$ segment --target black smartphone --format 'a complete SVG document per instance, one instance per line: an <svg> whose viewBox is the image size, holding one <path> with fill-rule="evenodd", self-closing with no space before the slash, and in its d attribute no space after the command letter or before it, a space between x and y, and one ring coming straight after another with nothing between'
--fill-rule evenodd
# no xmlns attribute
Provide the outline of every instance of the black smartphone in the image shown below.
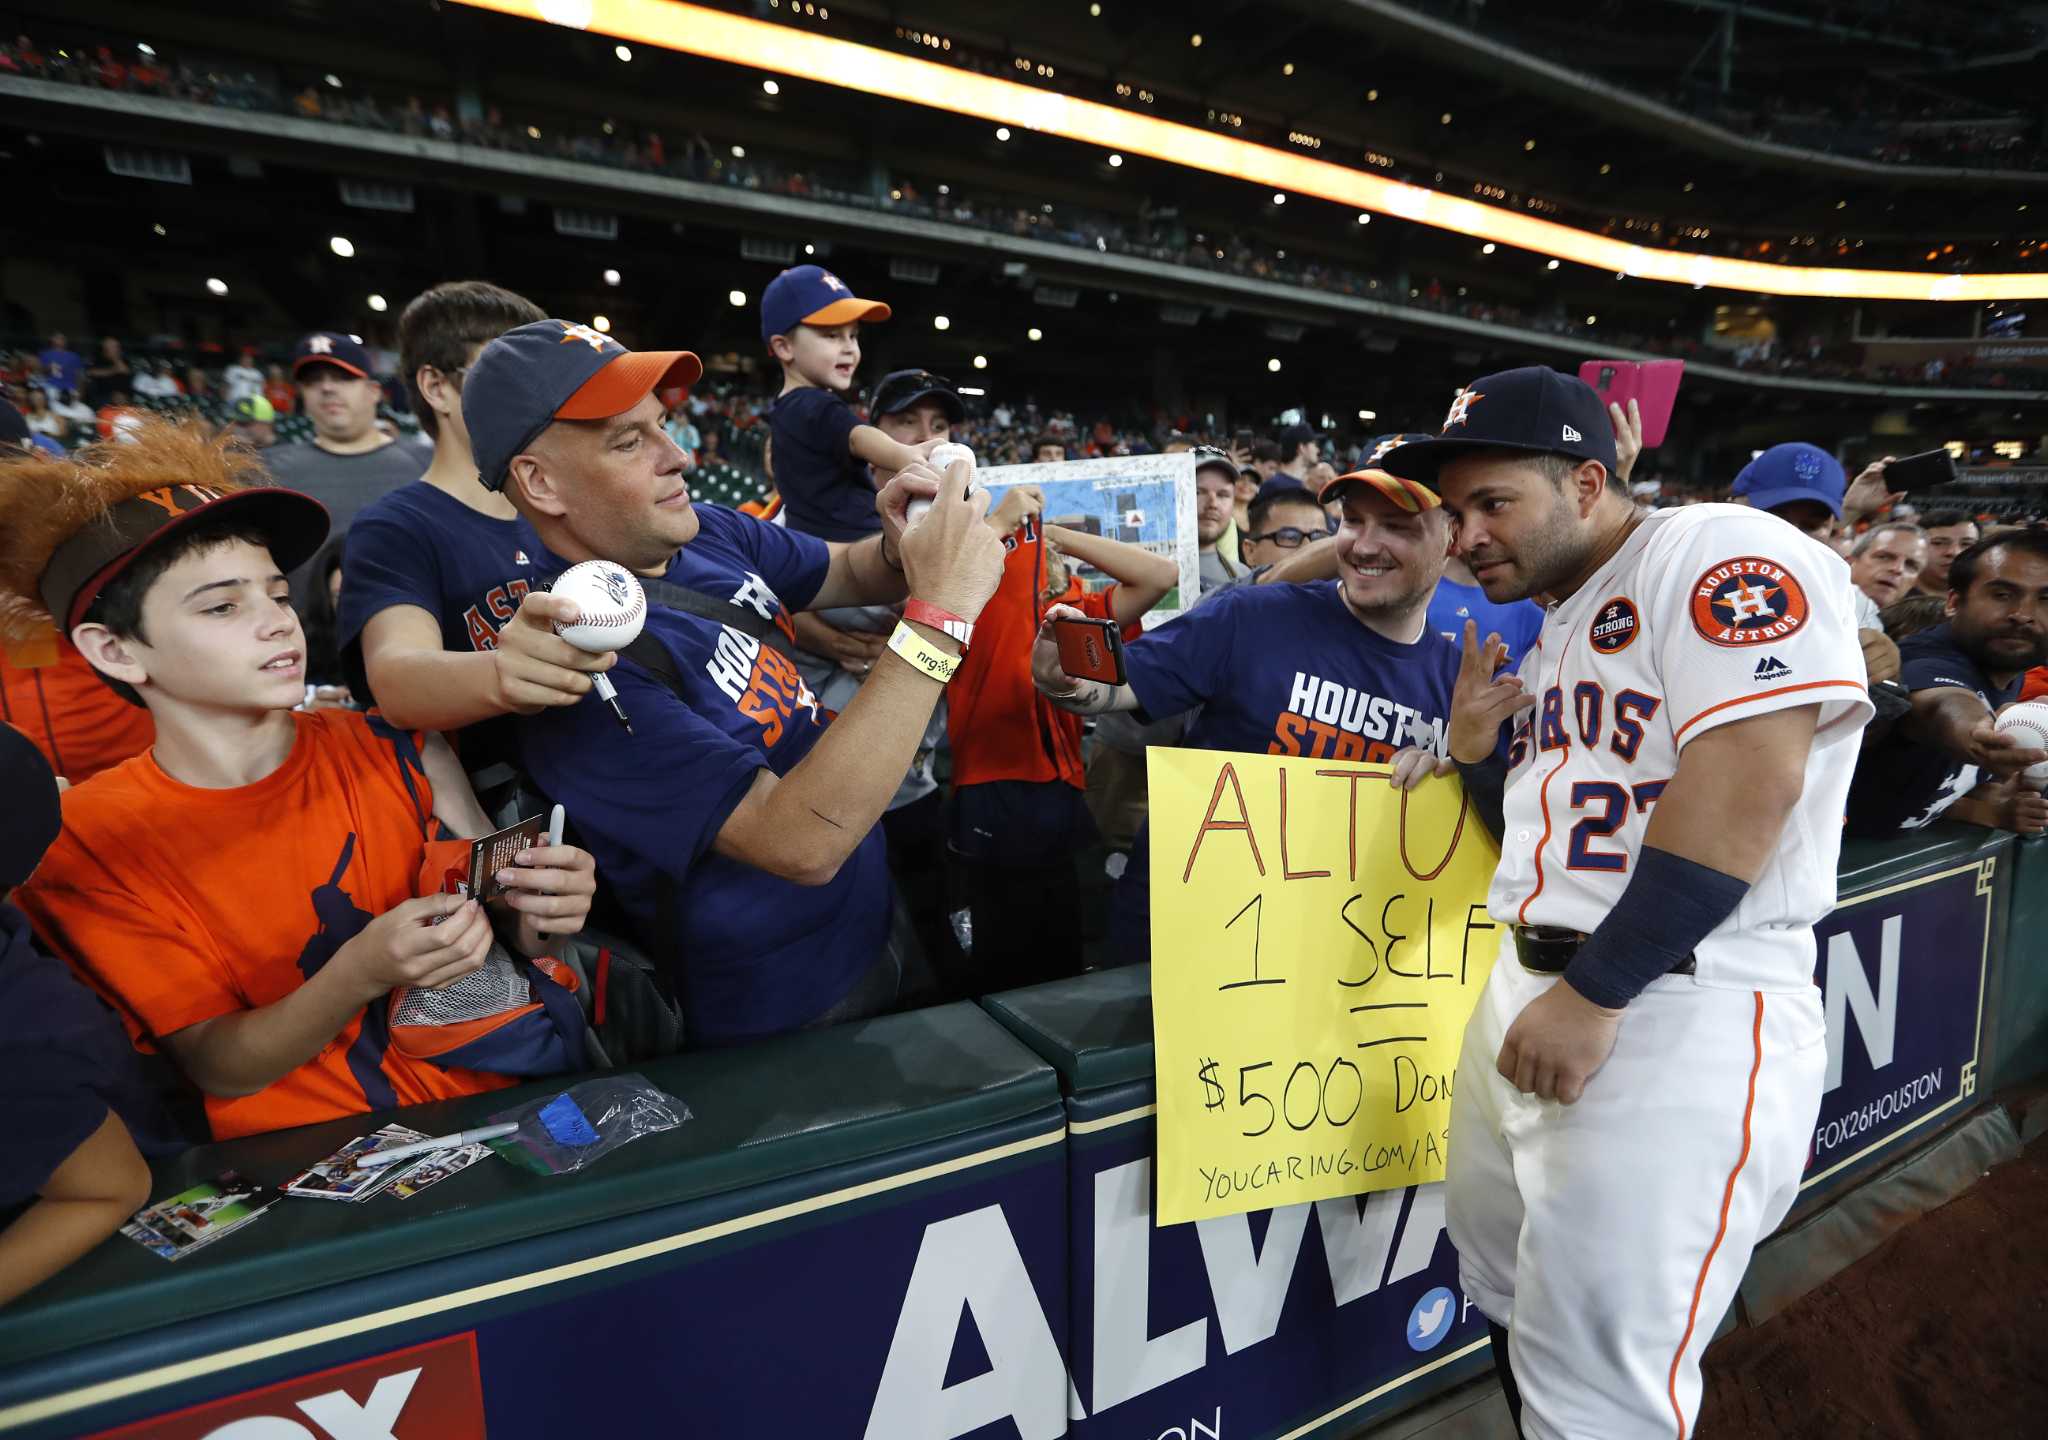
<svg viewBox="0 0 2048 1440"><path fill-rule="evenodd" d="M1953 483L1957 478L1954 458L1944 447L1894 460L1884 466L1885 483L1889 490L1911 493L1928 491Z"/></svg>

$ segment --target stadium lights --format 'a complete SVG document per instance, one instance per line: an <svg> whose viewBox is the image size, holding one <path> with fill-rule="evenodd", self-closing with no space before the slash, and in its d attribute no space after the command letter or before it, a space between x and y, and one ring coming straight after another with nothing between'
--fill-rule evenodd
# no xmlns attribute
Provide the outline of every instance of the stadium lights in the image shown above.
<svg viewBox="0 0 2048 1440"><path fill-rule="evenodd" d="M608 316L600 314L594 316L591 323L593 328L601 333L609 333L611 329L611 322Z"/></svg>
<svg viewBox="0 0 2048 1440"><path fill-rule="evenodd" d="M153 232L156 236L163 237L167 235L167 229L160 221L152 226Z"/></svg>
<svg viewBox="0 0 2048 1440"><path fill-rule="evenodd" d="M933 317L932 325L935 330L944 331L950 328L950 317L940 314Z"/></svg>
<svg viewBox="0 0 2048 1440"><path fill-rule="evenodd" d="M1011 137L1011 130L1006 126L998 126L995 132L996 140L1003 142L1007 142Z"/></svg>
<svg viewBox="0 0 2048 1440"><path fill-rule="evenodd" d="M816 252L815 244L811 243L807 243L804 247L804 253L808 256L814 256Z"/></svg>
<svg viewBox="0 0 2048 1440"><path fill-rule="evenodd" d="M983 370L987 368L989 363L986 355L980 354L976 354L973 358L972 363L974 368L978 370Z"/></svg>
<svg viewBox="0 0 2048 1440"><path fill-rule="evenodd" d="M620 285L622 280L621 273L616 269L609 268L603 271L602 278L606 285L615 287Z"/></svg>
<svg viewBox="0 0 2048 1440"><path fill-rule="evenodd" d="M1360 409L1357 413L1359 421L1370 422L1377 420L1377 413L1369 409Z"/></svg>
<svg viewBox="0 0 2048 1440"><path fill-rule="evenodd" d="M1546 270L1553 271L1558 270L1560 262L1556 259L1550 259L1546 265Z"/></svg>
<svg viewBox="0 0 2048 1440"><path fill-rule="evenodd" d="M1099 18L1102 13L1102 6L1098 3L1091 3L1089 7L1089 12L1091 17Z"/></svg>
<svg viewBox="0 0 2048 1440"><path fill-rule="evenodd" d="M779 83L773 79L765 79L762 83L762 91L769 96L779 95Z"/></svg>
<svg viewBox="0 0 2048 1440"><path fill-rule="evenodd" d="M1108 157L1107 163L1113 168L1118 168L1122 166L1123 162L1123 158L1120 154L1112 153Z"/></svg>
<svg viewBox="0 0 2048 1440"><path fill-rule="evenodd" d="M342 88L343 83L337 74L330 72L324 75L324 82L331 88L339 89Z"/></svg>
<svg viewBox="0 0 2048 1440"><path fill-rule="evenodd" d="M1267 368L1269 372L1278 373L1282 368L1282 361L1277 357L1272 357L1267 362Z"/></svg>
<svg viewBox="0 0 2048 1440"><path fill-rule="evenodd" d="M224 297L229 293L229 287L223 279L209 277L205 282L206 289L216 297Z"/></svg>
<svg viewBox="0 0 2048 1440"><path fill-rule="evenodd" d="M1203 43L1203 36L1199 33L1193 33L1190 38L1190 45L1194 48L1200 48Z"/></svg>
<svg viewBox="0 0 2048 1440"><path fill-rule="evenodd" d="M730 304L736 308L744 308L747 303L747 297L744 291L737 289L729 291L728 298Z"/></svg>
<svg viewBox="0 0 2048 1440"><path fill-rule="evenodd" d="M1043 331L1038 327L1033 326L1027 330L1027 339L1033 342L1037 342L1043 339Z"/></svg>
<svg viewBox="0 0 2048 1440"><path fill-rule="evenodd" d="M621 63L629 63L633 57L631 48L621 43L615 47L614 54Z"/></svg>
<svg viewBox="0 0 2048 1440"><path fill-rule="evenodd" d="M1366 212L1360 212L1357 217L1357 223L1362 226L1371 224L1371 215Z"/></svg>
<svg viewBox="0 0 2048 1440"><path fill-rule="evenodd" d="M981 397L985 396L986 390L981 387L963 386L957 387L957 393L962 396Z"/></svg>
<svg viewBox="0 0 2048 1440"><path fill-rule="evenodd" d="M384 313L388 307L388 302L382 294L372 294L367 297L368 308L377 313Z"/></svg>
<svg viewBox="0 0 2048 1440"><path fill-rule="evenodd" d="M146 57L154 58L156 54L154 47L146 43L138 43L136 47L138 52Z"/></svg>
<svg viewBox="0 0 2048 1440"><path fill-rule="evenodd" d="M1636 278L1778 295L1873 299L1973 301L2048 297L2048 274L1988 273L1970 274L1792 265L1648 248L1617 238L1420 187L1291 150L1278 150L1239 137L825 35L677 0L456 0L466 6L580 29L1009 125L1304 195L1608 271L1622 269Z"/></svg>
<svg viewBox="0 0 2048 1440"><path fill-rule="evenodd" d="M730 152L733 159L744 159L746 155L745 148L741 145L735 144L730 147Z"/></svg>
<svg viewBox="0 0 2048 1440"><path fill-rule="evenodd" d="M1491 241L1482 246L1481 253L1484 255L1491 255L1496 253L1496 244Z"/></svg>
<svg viewBox="0 0 2048 1440"><path fill-rule="evenodd" d="M1287 199L1285 192L1275 192L1272 198L1272 203L1277 206L1286 204Z"/></svg>
<svg viewBox="0 0 2048 1440"><path fill-rule="evenodd" d="M351 240L344 236L337 235L330 238L329 245L333 254L341 258L352 258L355 253L355 248Z"/></svg>

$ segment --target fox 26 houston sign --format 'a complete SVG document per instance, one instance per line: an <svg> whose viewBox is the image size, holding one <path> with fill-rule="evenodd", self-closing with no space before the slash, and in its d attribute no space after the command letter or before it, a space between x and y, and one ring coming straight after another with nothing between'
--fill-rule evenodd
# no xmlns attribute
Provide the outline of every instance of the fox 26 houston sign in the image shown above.
<svg viewBox="0 0 2048 1440"><path fill-rule="evenodd" d="M1810 1190L1943 1117L1953 1119L1974 1095L1992 948L1997 872L2010 856L1994 855L1915 879L1848 896L1818 928L1817 980L1823 991L1827 1023L1828 1060L1824 1093L1803 1187Z"/></svg>

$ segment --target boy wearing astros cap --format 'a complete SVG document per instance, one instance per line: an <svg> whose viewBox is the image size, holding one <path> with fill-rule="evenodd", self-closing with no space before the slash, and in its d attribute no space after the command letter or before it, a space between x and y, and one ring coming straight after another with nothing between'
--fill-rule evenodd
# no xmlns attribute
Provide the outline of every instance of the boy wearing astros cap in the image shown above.
<svg viewBox="0 0 2048 1440"><path fill-rule="evenodd" d="M893 474L929 452L938 439L906 446L873 424L863 424L845 401L861 359L859 327L863 320L886 321L892 312L886 303L856 297L839 277L813 264L784 270L766 287L761 299L762 339L783 370L784 388L769 414L778 481L787 527L831 541L856 541L878 530L869 465L882 474Z"/></svg>
<svg viewBox="0 0 2048 1440"><path fill-rule="evenodd" d="M63 833L18 901L44 939L115 1006L137 1044L166 1049L203 1093L212 1132L220 1139L499 1087L508 1077L413 1059L390 1046L389 997L395 987L442 984L480 968L493 930L478 904L440 894L433 842L480 830L473 796L439 738L403 734L355 711L295 712L304 687L304 642L282 572L316 552L328 531L325 511L303 494L258 484L258 463L238 448L151 420L130 441L66 460L29 459L0 466L0 637L55 620L112 688L156 719L152 749L67 792ZM591 857L570 847L535 847L499 877L513 890L508 944L538 957L552 935L580 930L595 885ZM566 1040L562 1059L580 1064L580 1032Z"/></svg>
<svg viewBox="0 0 2048 1440"><path fill-rule="evenodd" d="M907 954L893 919L881 817L898 788L1002 567L1002 546L984 520L987 496L967 497L964 464L941 481L915 459L867 504L879 512L882 534L840 545L690 499L684 455L665 432L658 388L695 378L698 362L685 352L637 354L589 328L551 319L518 328L490 343L469 372L462 405L483 481L504 488L541 538L549 570L601 558L653 581L644 632L610 673L632 732L594 698L518 720L519 749L527 774L568 812L611 876L624 909L650 946L682 958L683 1001L693 1042L714 1045L885 1011L896 1003ZM802 608L890 604L906 600L905 616L860 692L832 720L791 661L791 613ZM910 499L938 494L934 508L905 533ZM695 611L665 603L663 589L695 591Z"/></svg>

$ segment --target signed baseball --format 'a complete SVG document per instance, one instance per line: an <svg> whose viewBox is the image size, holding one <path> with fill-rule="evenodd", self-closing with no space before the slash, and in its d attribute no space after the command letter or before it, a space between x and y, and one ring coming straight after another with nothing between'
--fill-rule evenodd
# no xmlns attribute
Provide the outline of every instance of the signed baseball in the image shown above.
<svg viewBox="0 0 2048 1440"><path fill-rule="evenodd" d="M1999 715L1995 723L1996 731L2007 735L2030 748L2048 750L2048 701L2034 700L2010 706ZM2035 788L2048 787L2048 762L2039 762L2022 772L2026 781Z"/></svg>
<svg viewBox="0 0 2048 1440"><path fill-rule="evenodd" d="M553 585L552 593L574 599L581 615L576 625L556 625L557 634L579 649L592 653L618 650L632 643L641 633L646 617L646 599L639 581L630 571L612 562L596 560L576 564L562 574Z"/></svg>
<svg viewBox="0 0 2048 1440"><path fill-rule="evenodd" d="M935 446L928 457L928 462L942 474L958 461L965 461L972 471L977 463L975 455L970 447L962 443L948 441ZM933 501L919 499L911 502L907 508L907 525L913 525L932 509ZM971 479L967 493L971 495L980 488L977 480Z"/></svg>

